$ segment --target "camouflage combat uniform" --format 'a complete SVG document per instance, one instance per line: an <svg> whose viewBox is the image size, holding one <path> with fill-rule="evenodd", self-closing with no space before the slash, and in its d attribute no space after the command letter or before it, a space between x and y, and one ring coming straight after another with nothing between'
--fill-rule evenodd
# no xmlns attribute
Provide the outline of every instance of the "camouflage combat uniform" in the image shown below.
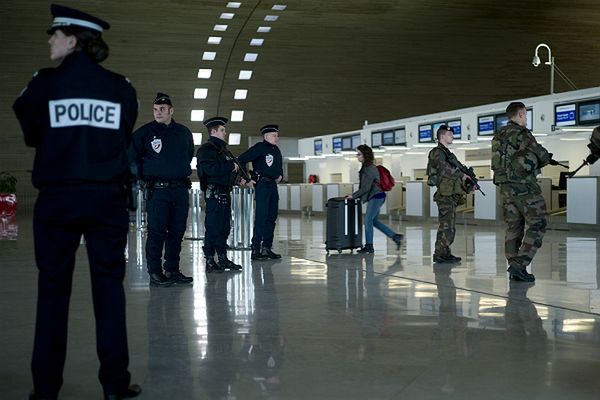
<svg viewBox="0 0 600 400"><path fill-rule="evenodd" d="M505 240L505 254L510 266L523 270L531 262L542 242L545 233L547 212L545 201L541 194L541 189L537 182L536 177L542 167L548 164L551 157L547 150L539 144L529 130L509 120L507 125L496 132L492 141L492 168L494 172L494 183L498 186L503 197L504 219L507 226Z"/></svg>
<svg viewBox="0 0 600 400"><path fill-rule="evenodd" d="M439 143L438 146L431 150L428 156L427 174L428 178L427 184L430 186L436 186L437 190L434 195L433 199L437 203L438 209L439 226L436 239L434 256L445 257L451 254L450 246L453 242L455 237L456 207L465 203L465 191L462 186L463 173L449 163L449 160L457 158L448 148Z"/></svg>

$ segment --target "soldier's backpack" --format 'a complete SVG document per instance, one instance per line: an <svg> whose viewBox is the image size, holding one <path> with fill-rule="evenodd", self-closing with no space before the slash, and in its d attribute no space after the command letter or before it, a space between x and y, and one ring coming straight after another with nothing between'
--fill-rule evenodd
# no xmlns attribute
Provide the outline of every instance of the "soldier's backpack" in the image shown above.
<svg viewBox="0 0 600 400"><path fill-rule="evenodd" d="M389 191L393 190L392 189L395 185L395 181L393 177L388 169L381 165L377 165L377 167L379 174L379 186L381 190L385 192Z"/></svg>

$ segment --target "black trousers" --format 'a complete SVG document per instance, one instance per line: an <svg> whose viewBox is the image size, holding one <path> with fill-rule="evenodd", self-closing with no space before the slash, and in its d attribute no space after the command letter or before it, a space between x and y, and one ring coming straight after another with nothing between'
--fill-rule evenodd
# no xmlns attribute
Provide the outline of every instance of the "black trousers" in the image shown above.
<svg viewBox="0 0 600 400"><path fill-rule="evenodd" d="M256 206L255 211L255 217L252 241L252 248L257 249L263 248L270 249L272 246L276 221L278 214L278 204L279 198L276 182L259 181L256 186L255 195Z"/></svg>
<svg viewBox="0 0 600 400"><path fill-rule="evenodd" d="M187 187L180 187L155 188L147 201L148 235L146 245L147 268L149 273L158 273L162 271L163 246L164 248L164 270L172 272L179 271L180 255L183 237L186 231L189 208L189 195Z"/></svg>
<svg viewBox="0 0 600 400"><path fill-rule="evenodd" d="M213 197L206 199L205 226L205 236L203 250L206 257L212 257L216 254L225 254L227 249L227 241L231 228L231 198L229 193L225 195L221 195L217 198Z"/></svg>
<svg viewBox="0 0 600 400"><path fill-rule="evenodd" d="M122 282L125 274L125 249L128 231L128 215L125 196L121 188L116 185L79 185L67 187L41 189L35 205L33 226L36 262L39 271L37 312L33 356L31 365L35 392L41 397L56 397L63 383L62 377L66 354L68 314L76 252L80 243L81 235L85 238L89 262L96 329L97 354L100 361L99 379L106 393L119 393L126 389L130 381L125 312L125 296Z"/></svg>

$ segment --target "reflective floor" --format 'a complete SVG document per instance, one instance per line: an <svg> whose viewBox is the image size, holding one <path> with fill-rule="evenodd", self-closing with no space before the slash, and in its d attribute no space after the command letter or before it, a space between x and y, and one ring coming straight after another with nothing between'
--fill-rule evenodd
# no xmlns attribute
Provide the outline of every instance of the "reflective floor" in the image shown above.
<svg viewBox="0 0 600 400"><path fill-rule="evenodd" d="M436 225L392 222L391 226L406 236L400 253L392 242L376 232L374 255L326 254L323 243L325 227L323 218L279 217L274 249L285 256L278 262L250 262L249 251L232 251L231 256L246 267L240 274L205 275L200 241L185 240L181 269L195 278L193 286L150 289L143 259L144 232L132 229L128 249L128 273L126 279L129 343L133 381L143 385L143 399L484 399L600 399L600 303L597 232L549 231L531 269L538 279L535 285L507 283L502 228L459 225L453 251L464 260L457 266L432 265L431 256ZM19 218L19 235L16 241L0 241L0 360L0 399L24 399L31 387L29 364L32 344L36 291L31 220ZM61 399L101 398L97 370L89 278L84 244L79 250L71 304L69 350Z"/></svg>

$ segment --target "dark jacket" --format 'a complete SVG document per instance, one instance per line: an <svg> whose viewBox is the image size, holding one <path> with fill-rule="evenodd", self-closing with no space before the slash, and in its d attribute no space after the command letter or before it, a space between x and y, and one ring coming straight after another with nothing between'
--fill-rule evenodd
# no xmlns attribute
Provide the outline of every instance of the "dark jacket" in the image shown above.
<svg viewBox="0 0 600 400"><path fill-rule="evenodd" d="M379 185L379 174L378 170L376 166L372 164L368 166L363 166L359 172L359 180L360 182L358 190L352 194L352 198L359 199L364 203L370 200L374 196L382 191Z"/></svg>
<svg viewBox="0 0 600 400"><path fill-rule="evenodd" d="M226 187L230 187L234 184L236 176L233 172L234 168L234 163L233 158L226 146L226 142L212 135L205 144L200 146L196 154L197 160L197 170L202 188L209 184L213 184Z"/></svg>
<svg viewBox="0 0 600 400"><path fill-rule="evenodd" d="M266 141L262 141L254 145L237 158L240 164L244 166L247 162L252 162L253 170L260 176L275 180L281 176L283 176L283 168L282 155L280 149L276 146Z"/></svg>

